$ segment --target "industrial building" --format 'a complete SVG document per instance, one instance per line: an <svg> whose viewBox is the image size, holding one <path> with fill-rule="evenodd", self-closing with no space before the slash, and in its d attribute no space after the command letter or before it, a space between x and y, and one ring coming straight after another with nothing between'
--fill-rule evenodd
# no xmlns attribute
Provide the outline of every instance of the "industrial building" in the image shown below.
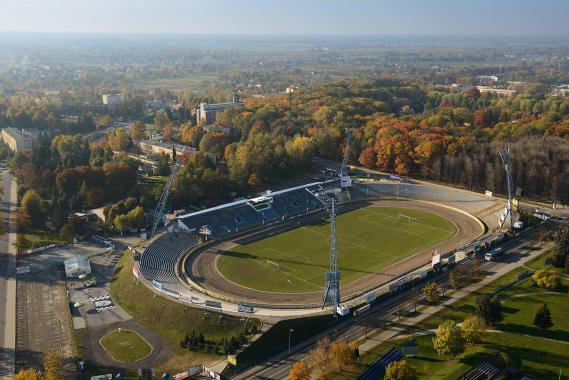
<svg viewBox="0 0 569 380"><path fill-rule="evenodd" d="M33 149L33 145L35 137L35 134L30 131L22 129L12 128L3 128L2 131L2 141L14 152L31 153Z"/></svg>

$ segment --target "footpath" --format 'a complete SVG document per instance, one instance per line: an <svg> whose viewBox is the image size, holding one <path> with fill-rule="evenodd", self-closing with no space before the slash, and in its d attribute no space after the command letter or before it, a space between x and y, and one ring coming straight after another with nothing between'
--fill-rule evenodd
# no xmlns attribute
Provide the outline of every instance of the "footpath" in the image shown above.
<svg viewBox="0 0 569 380"><path fill-rule="evenodd" d="M449 291L445 294L449 298L441 303L436 305L430 306L422 310L418 310L412 317L406 318L404 327L397 324L397 316L392 320L393 326L388 326L383 330L369 331L369 335L376 335L368 339L359 346L360 353L364 353L372 350L385 342L390 340L403 333L408 329L420 323L430 317L440 312L445 308L466 297L477 292L500 277L510 272L514 269L522 266L553 247L554 243L546 243L541 246L539 250L527 250L527 255L516 262L506 264L498 268L479 282L470 285L455 291ZM523 248L519 246L512 250L520 250Z"/></svg>

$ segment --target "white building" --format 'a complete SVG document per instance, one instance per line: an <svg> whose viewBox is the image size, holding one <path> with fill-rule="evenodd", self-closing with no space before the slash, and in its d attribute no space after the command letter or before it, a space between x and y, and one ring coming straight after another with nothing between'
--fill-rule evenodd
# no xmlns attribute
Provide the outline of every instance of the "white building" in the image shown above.
<svg viewBox="0 0 569 380"><path fill-rule="evenodd" d="M34 140L35 135L30 131L14 128L3 128L2 131L2 140L13 152L32 153Z"/></svg>
<svg viewBox="0 0 569 380"><path fill-rule="evenodd" d="M88 275L92 274L90 264L88 259L80 256L76 256L71 258L64 261L66 277L78 277L81 275Z"/></svg>
<svg viewBox="0 0 569 380"><path fill-rule="evenodd" d="M104 105L112 106L117 105L121 102L121 95L119 94L103 94L102 97L102 101Z"/></svg>
<svg viewBox="0 0 569 380"><path fill-rule="evenodd" d="M206 125L212 123L216 120L217 113L229 108L238 107L243 107L243 102L235 99L231 102L210 104L206 103L200 103L200 107L196 111L197 123L202 122Z"/></svg>

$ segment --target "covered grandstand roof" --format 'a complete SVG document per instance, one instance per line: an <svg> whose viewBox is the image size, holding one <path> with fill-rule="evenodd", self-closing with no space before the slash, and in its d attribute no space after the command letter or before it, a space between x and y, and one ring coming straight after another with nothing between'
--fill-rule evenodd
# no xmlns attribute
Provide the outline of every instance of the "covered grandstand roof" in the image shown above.
<svg viewBox="0 0 569 380"><path fill-rule="evenodd" d="M315 182L303 185L285 189L272 192L273 191L268 191L264 193L258 197L243 199L202 210L182 215L176 219L185 219L193 217L199 215L236 206L243 205L248 203L257 201L261 198L272 197L299 190L320 185L325 185L335 180L329 180L331 181L319 182Z"/></svg>

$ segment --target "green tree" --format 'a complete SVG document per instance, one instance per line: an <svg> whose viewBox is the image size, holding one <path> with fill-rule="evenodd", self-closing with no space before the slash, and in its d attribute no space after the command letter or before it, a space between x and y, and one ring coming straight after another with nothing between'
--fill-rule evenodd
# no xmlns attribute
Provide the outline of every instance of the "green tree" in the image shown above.
<svg viewBox="0 0 569 380"><path fill-rule="evenodd" d="M386 369L384 380L414 380L419 379L415 369L410 365L406 359L401 359L403 360L396 361L389 364Z"/></svg>
<svg viewBox="0 0 569 380"><path fill-rule="evenodd" d="M114 218L114 225L117 231L119 231L121 234L127 230L129 223L129 219L127 215L123 214L119 215Z"/></svg>
<svg viewBox="0 0 569 380"><path fill-rule="evenodd" d="M143 228L145 224L144 211L142 207L141 206L137 206L137 207L130 211L129 211L127 215L129 227L134 228Z"/></svg>
<svg viewBox="0 0 569 380"><path fill-rule="evenodd" d="M453 320L447 320L439 325L436 330L433 339L434 348L440 356L444 356L450 359L463 352L464 350L465 343L461 328Z"/></svg>
<svg viewBox="0 0 569 380"><path fill-rule="evenodd" d="M555 253L553 257L553 262L554 266L559 268L563 268L566 259L569 255L569 228L565 228L567 229L562 230L559 235L557 241L555 249Z"/></svg>
<svg viewBox="0 0 569 380"><path fill-rule="evenodd" d="M553 324L550 310L547 305L548 304L543 304L537 311L534 318L533 324L538 327L542 329L547 329L553 326Z"/></svg>
<svg viewBox="0 0 569 380"><path fill-rule="evenodd" d="M426 284L425 285L422 290L426 300L430 302L431 302L435 301L439 299L439 293L438 284L435 282L430 282Z"/></svg>
<svg viewBox="0 0 569 380"><path fill-rule="evenodd" d="M487 324L493 325L501 320L502 313L501 304L497 298L489 295L482 295L477 298L476 307L476 314L480 316Z"/></svg>
<svg viewBox="0 0 569 380"><path fill-rule="evenodd" d="M474 344L479 342L486 327L484 319L478 315L474 314L464 320L461 326L462 332L463 330L463 335L467 343Z"/></svg>
<svg viewBox="0 0 569 380"><path fill-rule="evenodd" d="M170 122L170 120L168 116L165 111L161 111L156 114L156 115L154 119L154 124L156 128L157 129L161 131L163 130L166 125L166 124Z"/></svg>

